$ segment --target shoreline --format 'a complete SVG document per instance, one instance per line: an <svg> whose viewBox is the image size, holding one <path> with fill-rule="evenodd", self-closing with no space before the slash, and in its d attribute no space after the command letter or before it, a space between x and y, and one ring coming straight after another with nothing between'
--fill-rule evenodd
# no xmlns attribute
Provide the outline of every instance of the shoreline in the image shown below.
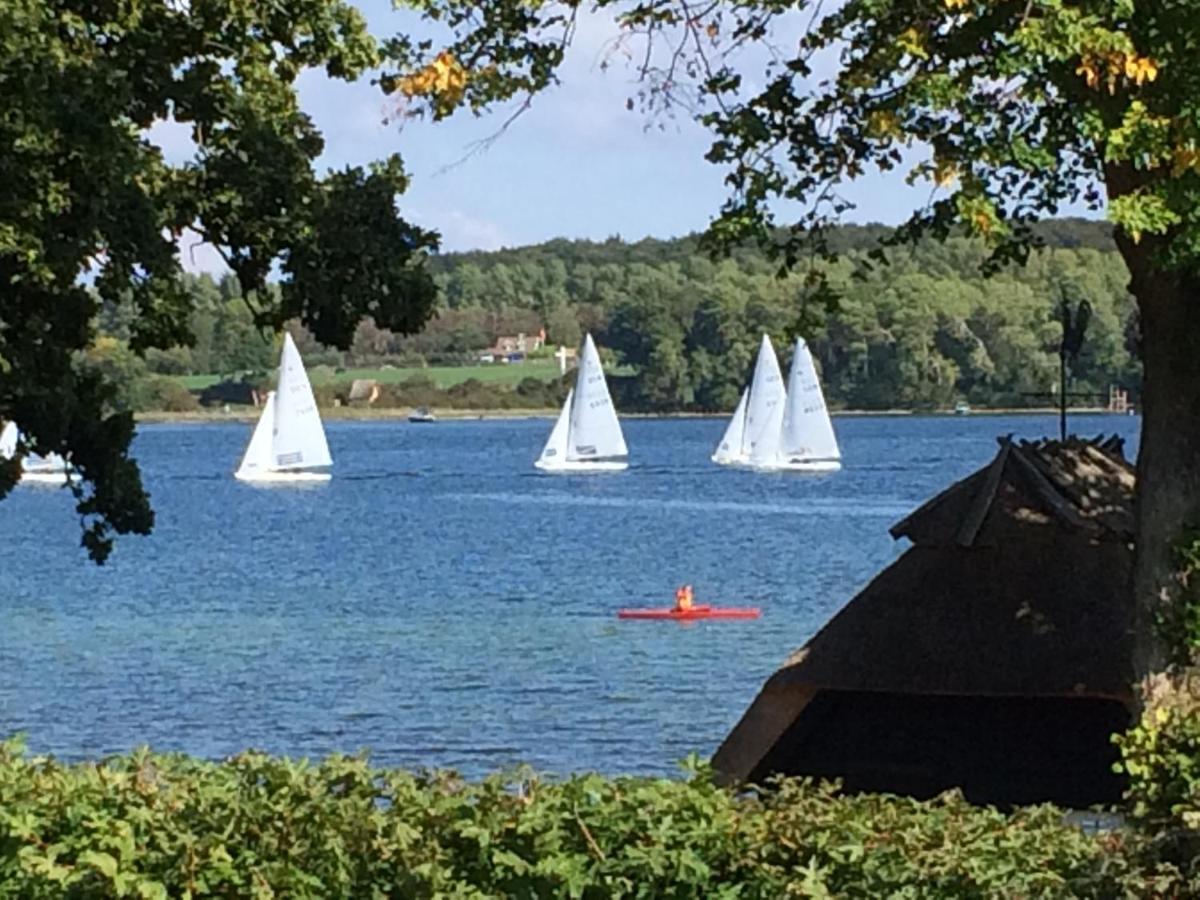
<svg viewBox="0 0 1200 900"><path fill-rule="evenodd" d="M883 409L879 410L849 409L829 411L833 418L899 417L960 418L1026 415L1035 416L1058 416L1058 408L989 408L973 409L967 415L950 410ZM155 411L134 413L135 421L140 424L175 424L252 423L258 419L261 409L257 407L240 406L228 409L208 409L180 412ZM552 419L559 414L558 408L501 409L460 409L435 407L431 410L439 421L476 420ZM320 410L322 418L327 421L406 421L413 410L405 407L385 408L343 407L326 407ZM621 419L720 419L729 417L733 411L705 413L697 412L621 413ZM1077 415L1126 417L1131 413L1121 413L1098 407L1068 408L1068 416Z"/></svg>

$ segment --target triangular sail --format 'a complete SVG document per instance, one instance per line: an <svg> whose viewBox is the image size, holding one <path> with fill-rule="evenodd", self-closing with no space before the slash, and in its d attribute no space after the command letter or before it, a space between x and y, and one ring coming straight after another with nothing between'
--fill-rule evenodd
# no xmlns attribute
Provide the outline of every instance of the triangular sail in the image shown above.
<svg viewBox="0 0 1200 900"><path fill-rule="evenodd" d="M285 332L281 357L276 401L274 434L272 444L272 469L279 470L324 467L332 465L332 460L316 403L301 357L290 335Z"/></svg>
<svg viewBox="0 0 1200 900"><path fill-rule="evenodd" d="M761 344L752 380L747 408L743 446L749 461L753 465L768 465L775 462L779 454L782 423L786 397L782 375L773 346L768 335L764 334Z"/></svg>
<svg viewBox="0 0 1200 900"><path fill-rule="evenodd" d="M568 394L566 399L539 459L539 465L549 465L566 460L568 445L570 414L574 393L573 388Z"/></svg>
<svg viewBox="0 0 1200 900"><path fill-rule="evenodd" d="M628 452L595 345L589 333L585 339L580 361L571 411L568 444L568 458L573 461L582 461L626 457Z"/></svg>
<svg viewBox="0 0 1200 900"><path fill-rule="evenodd" d="M248 445L237 473L241 477L270 471L272 467L272 441L275 424L276 395L274 391L268 393L266 402Z"/></svg>
<svg viewBox="0 0 1200 900"><path fill-rule="evenodd" d="M811 354L804 339L797 339L787 389L787 401L782 433L782 453L788 460L839 460L841 455Z"/></svg>
<svg viewBox="0 0 1200 900"><path fill-rule="evenodd" d="M18 430L14 421L8 421L0 432L0 458L11 459L16 453L18 437Z"/></svg>
<svg viewBox="0 0 1200 900"><path fill-rule="evenodd" d="M749 387L743 391L725 432L712 457L713 461L723 465L744 459L743 442L745 432L746 410L749 393Z"/></svg>

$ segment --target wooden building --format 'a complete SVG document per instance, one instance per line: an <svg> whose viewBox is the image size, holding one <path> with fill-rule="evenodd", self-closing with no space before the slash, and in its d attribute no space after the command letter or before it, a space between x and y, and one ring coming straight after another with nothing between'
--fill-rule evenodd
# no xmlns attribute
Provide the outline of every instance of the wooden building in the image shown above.
<svg viewBox="0 0 1200 900"><path fill-rule="evenodd" d="M914 545L856 596L773 675L714 756L715 770L726 782L761 782L776 773L842 779L845 789L927 797L958 786L972 802L1005 805L1049 801L1076 807L1119 800L1124 782L1111 770L1117 755L1109 737L1128 726L1132 709L1132 562L1134 474L1119 440L1019 443L1004 438L992 463L933 498L892 529L893 537L909 539Z"/></svg>

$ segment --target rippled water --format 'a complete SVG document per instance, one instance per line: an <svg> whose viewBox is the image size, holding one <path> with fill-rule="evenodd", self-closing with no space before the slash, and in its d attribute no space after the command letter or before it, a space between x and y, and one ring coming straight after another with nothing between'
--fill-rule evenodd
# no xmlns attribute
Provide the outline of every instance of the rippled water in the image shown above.
<svg viewBox="0 0 1200 900"><path fill-rule="evenodd" d="M900 550L886 530L918 503L992 457L996 435L1042 436L1057 429L1054 417L841 418L835 421L847 467L834 477L758 476L716 467L707 460L725 424L717 419L625 421L633 465L627 473L590 477L538 475L532 467L551 422L329 423L336 470L331 484L304 488L254 488L231 478L250 425L143 426L136 446L159 518L153 538L121 540L110 564L98 569L83 557L67 492L23 486L0 505L0 733L26 731L32 748L74 758L126 751L140 742L215 758L250 746L299 756L368 748L380 765L455 766L472 775L524 761L549 771L670 772L687 752L711 753L773 669ZM762 606L758 622L617 622L617 607L670 604L676 584L694 583L698 602ZM1133 440L1139 419L1076 417L1078 433L1119 432Z"/></svg>

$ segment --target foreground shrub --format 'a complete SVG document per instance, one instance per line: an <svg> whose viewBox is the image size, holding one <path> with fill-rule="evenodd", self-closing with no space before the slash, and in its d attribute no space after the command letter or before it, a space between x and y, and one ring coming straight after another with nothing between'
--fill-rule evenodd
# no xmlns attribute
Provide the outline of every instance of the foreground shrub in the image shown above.
<svg viewBox="0 0 1200 900"><path fill-rule="evenodd" d="M1136 856L1119 837L1094 838L1062 824L1061 812L1045 806L1008 816L972 807L953 794L927 804L881 796L837 797L830 788L790 781L762 798L736 795L715 786L702 770L683 780L581 776L550 783L525 774L470 783L449 772L420 774L372 769L364 759L334 756L316 765L247 752L220 764L141 750L97 764L68 765L27 754L16 741L0 744L0 897L442 897L603 898L958 897L1138 897L1173 889L1144 879L1130 861Z"/></svg>
<svg viewBox="0 0 1200 900"><path fill-rule="evenodd" d="M1177 873L1180 880L1189 886L1191 896L1200 896L1200 668L1184 668L1158 677L1147 685L1143 715L1137 725L1116 739L1122 754L1122 767L1129 778L1129 818L1149 839L1145 848L1148 861Z"/></svg>

